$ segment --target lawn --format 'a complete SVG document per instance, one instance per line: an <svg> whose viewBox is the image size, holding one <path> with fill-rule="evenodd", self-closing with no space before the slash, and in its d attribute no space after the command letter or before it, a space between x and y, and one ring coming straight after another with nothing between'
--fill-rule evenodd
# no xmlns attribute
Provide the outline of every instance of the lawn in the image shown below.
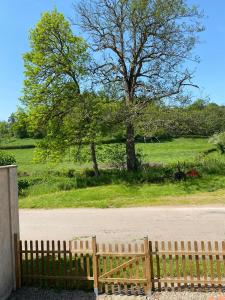
<svg viewBox="0 0 225 300"><path fill-rule="evenodd" d="M73 162L67 157L63 162L57 163L38 163L33 160L35 149L10 149L5 151L14 155L16 158L18 166L19 178L28 180L30 184L29 188L20 196L20 208L49 208L72 207L100 207L98 208L137 206L162 205L205 204L214 203L225 204L225 171L220 171L217 175L217 170L212 170L200 178L190 180L183 182L143 183L143 184L114 181L104 184L101 182L91 187L80 188L76 187L76 183L77 178L68 176L69 170L74 170L82 173L84 169L92 167L89 163L81 165ZM137 144L137 149L143 153L145 162L155 162L167 165L175 164L178 162L198 162L200 153L212 147L207 141L207 139L199 138L180 138L169 141L158 143L141 143ZM225 163L225 158L218 154L211 154L209 158L220 160ZM28 145L36 142L31 140L27 141L22 141ZM20 139L19 143L21 146L22 142Z"/></svg>

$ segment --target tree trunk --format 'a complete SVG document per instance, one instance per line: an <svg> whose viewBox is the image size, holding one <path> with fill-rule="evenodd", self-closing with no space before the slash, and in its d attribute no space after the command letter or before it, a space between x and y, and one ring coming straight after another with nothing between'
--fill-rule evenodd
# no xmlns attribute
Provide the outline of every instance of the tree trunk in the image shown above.
<svg viewBox="0 0 225 300"><path fill-rule="evenodd" d="M94 173L95 171L95 175L97 178L100 174L98 167L98 165L96 155L96 151L95 144L96 143L92 142L90 144L91 156L93 165Z"/></svg>
<svg viewBox="0 0 225 300"><path fill-rule="evenodd" d="M130 171L136 171L137 169L137 163L135 149L135 140L134 131L134 127L132 123L128 123L127 125L126 144L127 166L127 170Z"/></svg>

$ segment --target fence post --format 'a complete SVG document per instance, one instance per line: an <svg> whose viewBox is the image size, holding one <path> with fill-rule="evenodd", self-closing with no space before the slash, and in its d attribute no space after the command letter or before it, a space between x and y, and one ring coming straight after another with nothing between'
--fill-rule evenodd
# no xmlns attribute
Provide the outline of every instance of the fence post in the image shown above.
<svg viewBox="0 0 225 300"><path fill-rule="evenodd" d="M16 283L16 289L22 288L21 287L21 271L20 254L20 248L18 236L15 232L14 237L14 247L15 263L15 267Z"/></svg>
<svg viewBox="0 0 225 300"><path fill-rule="evenodd" d="M152 279L151 268L151 262L150 255L153 255L150 252L149 242L148 237L145 237L144 239L144 243L145 259L146 278L147 282L147 288L146 286L147 293L145 294L150 295L151 295L152 291L152 282L151 277Z"/></svg>
<svg viewBox="0 0 225 300"><path fill-rule="evenodd" d="M92 242L93 258L93 269L94 285L94 292L97 298L98 294L98 262L97 249L96 236L95 236L93 237L92 238Z"/></svg>

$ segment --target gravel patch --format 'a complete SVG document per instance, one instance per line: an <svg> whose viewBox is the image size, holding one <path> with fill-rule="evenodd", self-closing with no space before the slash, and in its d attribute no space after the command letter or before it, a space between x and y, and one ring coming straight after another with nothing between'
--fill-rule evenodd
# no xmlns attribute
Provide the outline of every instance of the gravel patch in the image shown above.
<svg viewBox="0 0 225 300"><path fill-rule="evenodd" d="M194 292L195 293L189 292L162 292L160 293L156 293L151 296L104 296L100 296L98 300L225 300L225 294L212 293L208 293Z"/></svg>
<svg viewBox="0 0 225 300"><path fill-rule="evenodd" d="M87 293L80 291L74 290L76 291L58 291L50 289L32 288L22 288L15 292L10 296L8 300L68 300L225 300L225 294L213 293L191 292L167 292L155 293L150 296L121 296L101 295L96 299L94 293Z"/></svg>
<svg viewBox="0 0 225 300"><path fill-rule="evenodd" d="M8 300L60 300L96 300L94 293L84 293L86 292L76 290L72 291L67 291L63 290L59 291L51 289L31 288L26 288L24 287L15 292L12 293Z"/></svg>

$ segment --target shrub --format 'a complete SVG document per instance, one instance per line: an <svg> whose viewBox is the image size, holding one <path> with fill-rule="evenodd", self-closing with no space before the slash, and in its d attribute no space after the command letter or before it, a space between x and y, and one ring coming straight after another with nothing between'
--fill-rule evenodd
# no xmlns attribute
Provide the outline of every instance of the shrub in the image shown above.
<svg viewBox="0 0 225 300"><path fill-rule="evenodd" d="M19 181L18 179L18 190L20 195L23 195L24 191L29 188L30 184L28 180L24 179L20 179Z"/></svg>
<svg viewBox="0 0 225 300"><path fill-rule="evenodd" d="M125 169L126 167L126 153L125 146L122 144L116 143L118 144L107 144L109 145L98 146L97 151L97 156L100 162L107 163L111 166L110 167L118 169Z"/></svg>
<svg viewBox="0 0 225 300"><path fill-rule="evenodd" d="M225 132L220 132L222 133L214 134L209 140L209 142L215 145L220 153L223 154L225 153Z"/></svg>
<svg viewBox="0 0 225 300"><path fill-rule="evenodd" d="M77 186L76 182L71 182L67 181L69 182L63 182L58 184L58 186L57 186L60 191L68 191L72 189L77 188Z"/></svg>
<svg viewBox="0 0 225 300"><path fill-rule="evenodd" d="M68 178L72 178L75 177L75 170L73 169L69 169L67 172L67 176Z"/></svg>
<svg viewBox="0 0 225 300"><path fill-rule="evenodd" d="M16 160L14 156L12 155L7 154L1 151L0 152L0 166L11 165L16 163Z"/></svg>

